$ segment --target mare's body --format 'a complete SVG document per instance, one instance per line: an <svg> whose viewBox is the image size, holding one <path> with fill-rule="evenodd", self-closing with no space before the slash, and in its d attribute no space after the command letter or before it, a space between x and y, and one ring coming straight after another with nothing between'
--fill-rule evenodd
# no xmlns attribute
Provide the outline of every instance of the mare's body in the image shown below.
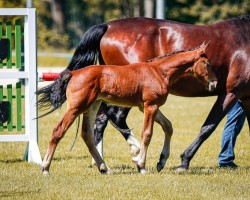
<svg viewBox="0 0 250 200"><path fill-rule="evenodd" d="M183 77L170 87L170 93L177 95L189 97L216 95L219 96L202 127L198 136L190 146L186 149L182 155L182 162L179 168L181 170L188 169L190 161L203 142L209 137L226 114L232 107L238 99L242 100L248 120L250 120L250 103L249 99L250 95L249 91L250 83L249 79L250 57L250 21L249 17L238 18L223 20L217 23L206 26L191 25L173 21L152 19L139 17L139 18L122 19L94 26L90 28L82 38L68 67L69 70L78 69L94 63L97 57L101 64L106 64L125 65L130 63L147 61L148 59L174 51L193 48L205 41L211 41L207 54L211 62L214 71L218 80L217 90L213 93L208 93L204 86L192 77ZM126 120L129 108L116 108L112 107L103 109L97 118L98 125L96 131L96 138L102 139L102 133L109 119L120 128L127 129ZM122 132L125 138L129 141L131 146L133 146L131 135L126 132ZM100 141L96 139L96 144Z"/></svg>

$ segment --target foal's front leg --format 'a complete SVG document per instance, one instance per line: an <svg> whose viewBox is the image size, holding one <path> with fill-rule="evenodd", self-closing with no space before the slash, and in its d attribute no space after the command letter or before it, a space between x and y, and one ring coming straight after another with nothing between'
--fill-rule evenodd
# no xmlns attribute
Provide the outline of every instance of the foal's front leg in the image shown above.
<svg viewBox="0 0 250 200"><path fill-rule="evenodd" d="M45 156L41 166L42 171L44 175L48 175L49 174L49 170L53 156L55 152L56 148L58 144L65 134L68 129L72 124L78 115L73 109L68 109L70 110L67 110L63 117L56 127L53 130L52 138L50 142Z"/></svg>
<svg viewBox="0 0 250 200"><path fill-rule="evenodd" d="M98 151L95 145L94 140L94 128L95 118L100 105L100 102L96 101L91 107L89 111L83 115L82 128L82 137L89 150L89 151L94 159L96 164L98 168L101 173L111 173L111 172L109 168L105 163Z"/></svg>
<svg viewBox="0 0 250 200"><path fill-rule="evenodd" d="M146 160L147 150L151 140L153 132L153 127L154 119L156 115L158 110L158 106L154 105L144 105L144 121L142 135L142 139L141 150L139 154L135 157L132 159L137 165L138 171L142 174L146 174L146 168L145 170Z"/></svg>

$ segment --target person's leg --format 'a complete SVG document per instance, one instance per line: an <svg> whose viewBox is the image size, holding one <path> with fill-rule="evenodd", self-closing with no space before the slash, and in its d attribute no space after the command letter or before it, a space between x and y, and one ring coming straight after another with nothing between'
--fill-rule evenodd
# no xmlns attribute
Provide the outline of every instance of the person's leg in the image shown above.
<svg viewBox="0 0 250 200"><path fill-rule="evenodd" d="M237 167L237 165L233 162L235 158L234 150L236 139L242 128L244 124L245 119L245 115L241 102L238 101L235 105L229 112L227 116L227 121L225 125L224 130L222 134L222 142L221 151L219 155L218 161L220 167Z"/></svg>

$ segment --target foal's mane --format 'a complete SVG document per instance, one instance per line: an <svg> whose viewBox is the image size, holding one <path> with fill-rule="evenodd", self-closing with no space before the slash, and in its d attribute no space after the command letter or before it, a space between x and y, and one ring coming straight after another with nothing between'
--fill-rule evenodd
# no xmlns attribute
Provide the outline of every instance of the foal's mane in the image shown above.
<svg viewBox="0 0 250 200"><path fill-rule="evenodd" d="M193 51L201 47L199 46L192 49L184 50L179 50L165 54L166 55L159 56L148 60L147 62L152 62L159 59L170 56L180 53L184 52Z"/></svg>

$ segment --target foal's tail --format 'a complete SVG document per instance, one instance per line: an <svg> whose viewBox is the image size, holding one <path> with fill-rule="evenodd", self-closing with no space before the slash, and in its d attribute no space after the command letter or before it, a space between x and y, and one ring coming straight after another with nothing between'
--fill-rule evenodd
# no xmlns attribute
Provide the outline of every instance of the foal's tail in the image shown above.
<svg viewBox="0 0 250 200"><path fill-rule="evenodd" d="M66 100L66 90L68 82L71 77L70 71L79 69L91 65L96 64L98 59L103 63L103 59L100 52L100 43L101 39L105 33L107 31L108 27L106 23L103 24L95 25L88 30L83 36L75 51L71 60L68 66L55 81L51 84L41 89L36 92L37 95L41 95L41 97L38 101L38 108L42 110L46 110L51 108L51 110L39 117L44 116L52 112L61 106Z"/></svg>
<svg viewBox="0 0 250 200"><path fill-rule="evenodd" d="M62 105L66 100L66 91L68 83L70 80L72 76L71 72L69 70L65 69L55 81L51 84L42 88L36 92L37 95L41 95L41 96L37 103L38 108L42 110L46 110L52 107L50 106L54 106L53 107L51 110L44 114L38 117L42 117L49 114L55 110L61 107Z"/></svg>

